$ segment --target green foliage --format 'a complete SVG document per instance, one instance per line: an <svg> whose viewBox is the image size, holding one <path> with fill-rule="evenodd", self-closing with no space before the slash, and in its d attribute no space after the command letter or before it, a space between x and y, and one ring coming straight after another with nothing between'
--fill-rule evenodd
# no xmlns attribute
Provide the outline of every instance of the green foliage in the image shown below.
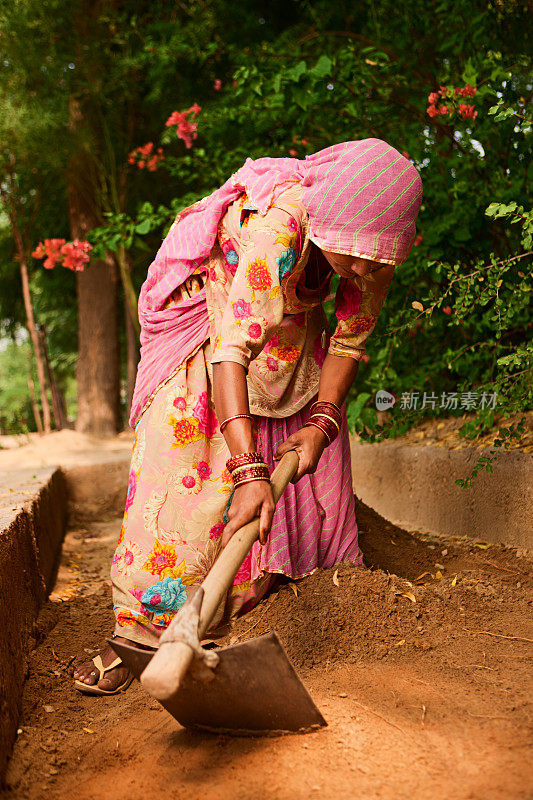
<svg viewBox="0 0 533 800"><path fill-rule="evenodd" d="M0 352L0 433L4 434L13 433L24 433L35 430L35 423L31 406L28 384L28 376L32 377L37 386L36 377L33 372L32 363L32 355L29 342L26 340L21 342L11 341L5 341Z"/></svg>
<svg viewBox="0 0 533 800"><path fill-rule="evenodd" d="M471 438L493 425L495 416L531 407L531 294L530 267L533 232L530 190L531 154L531 31L523 5L463 0L445 0L430 8L421 0L399 5L391 0L359 0L354 4L331 4L328 0L256 4L187 1L177 7L161 2L107 3L86 21L83 55L71 33L84 3L59 0L7 0L5 16L0 15L0 32L10 30L11 64L19 57L40 101L45 96L50 130L57 130L57 116L63 114L61 152L64 161L74 144L65 132L69 96L84 97L84 111L94 122L92 140L80 143L98 155L104 214L101 226L89 234L97 256L125 245L133 262L136 287L143 281L148 263L177 212L218 187L248 157L306 155L336 142L373 136L381 137L408 155L419 170L424 184L424 200L419 219L417 245L407 263L396 270L389 296L368 346L369 361L362 364L348 404L349 425L370 440L398 435L420 420L429 409L403 409L399 401L384 421L374 408L374 393L381 388L395 393L497 392L497 408L483 407L461 430ZM454 87L475 86L476 119L427 115L428 95L445 85L447 102L455 103ZM194 100L202 106L194 148L188 150L163 123L172 111L189 107ZM59 287L43 272L41 304L53 340L59 342L59 327L52 333L50 317L56 312L75 343L75 312L64 318L55 309L62 299ZM40 219L47 222L46 236L65 234L64 182L59 173L52 202L43 197ZM155 174L126 165L129 151L159 137L166 159ZM5 282L13 303L0 301L0 316L10 325L20 318L11 274ZM451 410L438 407L430 413L448 415ZM0 260L5 266L2 238L0 231ZM215 78L222 82L221 92L213 89Z"/></svg>

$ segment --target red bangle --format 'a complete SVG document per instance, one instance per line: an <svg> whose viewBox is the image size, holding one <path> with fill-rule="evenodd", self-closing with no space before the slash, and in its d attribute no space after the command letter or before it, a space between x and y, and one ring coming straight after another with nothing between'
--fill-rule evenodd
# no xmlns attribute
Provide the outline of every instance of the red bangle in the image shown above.
<svg viewBox="0 0 533 800"><path fill-rule="evenodd" d="M256 465L240 468L238 473L233 473L232 476L233 484L235 488L241 484L251 482L255 480L259 480L270 481L270 475L267 465Z"/></svg>
<svg viewBox="0 0 533 800"><path fill-rule="evenodd" d="M250 478L243 479L234 484L234 488L237 488L238 486L252 482L259 481L270 481L270 477L248 477Z"/></svg>
<svg viewBox="0 0 533 800"><path fill-rule="evenodd" d="M227 469L231 472L235 469L242 466L250 464L260 464L264 463L264 459L261 453L257 452L250 452L235 455L227 460L226 465Z"/></svg>
<svg viewBox="0 0 533 800"><path fill-rule="evenodd" d="M220 432L222 433L224 429L228 423L237 419L248 419L252 422L252 416L249 414L238 414L225 419L220 425Z"/></svg>
<svg viewBox="0 0 533 800"><path fill-rule="evenodd" d="M313 414L308 421L317 424L320 428L326 432L331 443L339 434L339 430L335 423L330 418L323 415Z"/></svg>
<svg viewBox="0 0 533 800"><path fill-rule="evenodd" d="M316 421L309 421L303 426L305 427L312 426L318 428L325 436L327 440L327 447L332 443L328 432L323 424Z"/></svg>
<svg viewBox="0 0 533 800"><path fill-rule="evenodd" d="M340 427L342 419L342 413L340 408L336 404L325 401L316 401L310 408L311 415L317 413L321 413L332 416Z"/></svg>

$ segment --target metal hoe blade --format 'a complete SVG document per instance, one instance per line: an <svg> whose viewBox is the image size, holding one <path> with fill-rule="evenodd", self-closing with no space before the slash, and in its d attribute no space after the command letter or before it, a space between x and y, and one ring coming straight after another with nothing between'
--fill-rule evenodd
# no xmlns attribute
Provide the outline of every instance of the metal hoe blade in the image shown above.
<svg viewBox="0 0 533 800"><path fill-rule="evenodd" d="M272 633L245 642L217 650L220 661L213 673L213 680L206 681L195 678L190 669L176 693L161 705L183 726L238 735L263 735L278 732L304 732L327 725L291 664L276 634ZM154 654L149 651L145 651L110 640L110 644L137 680Z"/></svg>

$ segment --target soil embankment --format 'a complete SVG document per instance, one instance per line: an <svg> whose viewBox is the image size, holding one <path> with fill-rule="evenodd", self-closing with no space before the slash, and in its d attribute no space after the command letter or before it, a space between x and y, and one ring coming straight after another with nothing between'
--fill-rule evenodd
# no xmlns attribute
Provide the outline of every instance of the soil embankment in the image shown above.
<svg viewBox="0 0 533 800"><path fill-rule="evenodd" d="M367 569L344 565L285 586L235 625L229 640L243 640L275 628L329 725L314 734L266 739L239 739L184 731L135 683L124 695L106 698L84 697L73 691L69 675L75 662L94 654L112 628L108 568L121 520L100 518L68 532L56 587L40 616L17 741L7 776L6 798L18 799L135 800L151 796L214 800L295 800L311 798L406 800L418 799L511 800L531 797L533 791L526 749L529 745L531 650L531 563L511 549L434 536L409 535L359 503L358 516Z"/></svg>

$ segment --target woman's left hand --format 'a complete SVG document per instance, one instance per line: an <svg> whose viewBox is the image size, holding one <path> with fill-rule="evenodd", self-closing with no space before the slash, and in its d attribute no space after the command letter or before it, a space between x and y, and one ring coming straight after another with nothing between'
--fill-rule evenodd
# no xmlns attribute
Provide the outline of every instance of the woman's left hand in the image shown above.
<svg viewBox="0 0 533 800"><path fill-rule="evenodd" d="M303 475L315 472L322 453L327 444L325 434L317 428L312 426L301 428L295 433L288 437L286 441L279 446L274 456L274 460L279 460L286 453L292 450L296 451L299 457L299 466L297 471L291 482L296 483Z"/></svg>

